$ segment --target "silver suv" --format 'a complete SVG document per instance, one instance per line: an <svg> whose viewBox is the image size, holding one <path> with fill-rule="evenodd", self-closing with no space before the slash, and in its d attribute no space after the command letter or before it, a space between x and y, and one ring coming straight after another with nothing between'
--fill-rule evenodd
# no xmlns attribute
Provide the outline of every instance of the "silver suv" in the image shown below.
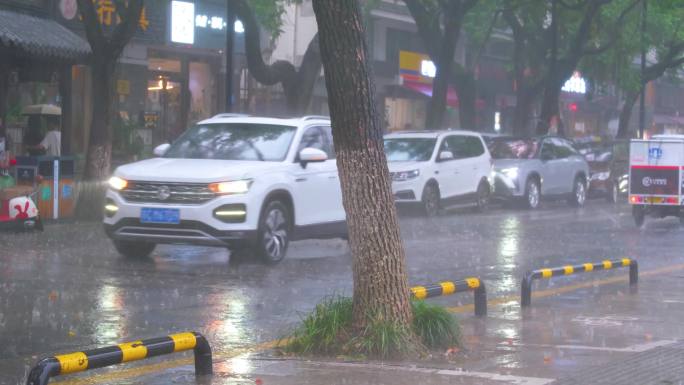
<svg viewBox="0 0 684 385"><path fill-rule="evenodd" d="M537 208L542 198L566 198L571 205L582 206L586 200L587 178L589 174L589 166L585 159L573 146L570 142L562 138L546 136L547 137L527 138L501 137L493 139L489 144L491 154L494 160L495 197L507 199L521 199L528 208Z"/></svg>

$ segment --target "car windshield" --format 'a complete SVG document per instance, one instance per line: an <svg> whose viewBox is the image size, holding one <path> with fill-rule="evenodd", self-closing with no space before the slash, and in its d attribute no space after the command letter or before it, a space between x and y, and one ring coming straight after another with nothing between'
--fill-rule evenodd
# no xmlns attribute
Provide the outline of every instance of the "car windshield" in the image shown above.
<svg viewBox="0 0 684 385"><path fill-rule="evenodd" d="M179 139L174 142L163 157L167 158L213 159L253 161L281 161L285 159L291 142L296 130L295 126L245 123L227 123L223 124L204 124L195 126L186 131Z"/></svg>
<svg viewBox="0 0 684 385"><path fill-rule="evenodd" d="M535 139L511 139L496 139L491 141L489 145L491 154L492 157L496 159L531 159L536 156L539 145L539 140Z"/></svg>
<svg viewBox="0 0 684 385"><path fill-rule="evenodd" d="M393 138L389 139L385 139L384 144L386 156L389 162L422 161L428 161L432 155L436 142L436 138Z"/></svg>

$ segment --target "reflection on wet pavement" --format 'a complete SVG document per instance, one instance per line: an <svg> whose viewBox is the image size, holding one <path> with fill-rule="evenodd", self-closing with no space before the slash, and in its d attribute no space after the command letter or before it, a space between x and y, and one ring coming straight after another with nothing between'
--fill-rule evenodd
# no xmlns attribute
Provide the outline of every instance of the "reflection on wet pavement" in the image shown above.
<svg viewBox="0 0 684 385"><path fill-rule="evenodd" d="M44 234L0 235L3 253L0 257L0 383L16 384L38 356L193 330L207 335L218 355L282 337L301 316L325 296L351 293L350 256L345 242L339 240L294 242L287 259L277 266L265 266L251 260L232 261L226 249L160 246L150 259L136 261L119 258L96 224L62 224L49 226ZM683 262L684 236L676 220L651 221L644 229L635 229L626 206L613 207L590 201L589 206L577 211L559 203L534 212L506 209L479 214L457 211L436 218L402 217L401 226L407 252L410 284L423 284L477 275L487 283L489 299L518 295L521 275L530 269L596 261L607 258L632 257L638 259L642 271ZM630 295L624 283L582 288L554 297L535 299L529 314L522 314L515 299L491 308L487 320L473 319L471 310L460 315L471 359L461 364L473 370L551 379L591 362L601 362L626 353L615 350L604 350L605 360L591 350L544 348L552 345L569 345L622 348L647 342L682 337L681 306L684 281L668 274L642 280L638 295ZM574 283L625 275L626 269L599 274L564 277L535 283L535 290L553 289ZM234 359L220 363L231 373L254 373L253 360ZM465 294L434 299L438 303L451 307L472 303L472 295ZM399 377L388 374L377 382ZM662 291L665 281L673 290Z"/></svg>

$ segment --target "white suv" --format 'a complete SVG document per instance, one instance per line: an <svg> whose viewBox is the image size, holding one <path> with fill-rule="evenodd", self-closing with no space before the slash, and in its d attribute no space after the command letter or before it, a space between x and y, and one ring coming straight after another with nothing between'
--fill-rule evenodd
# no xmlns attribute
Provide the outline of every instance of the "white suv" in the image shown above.
<svg viewBox="0 0 684 385"><path fill-rule="evenodd" d="M347 237L346 219L336 165L329 118L314 116L293 119L267 118L233 114L221 114L199 123L188 130L173 143L158 146L154 152L158 157L118 167L110 180L106 198L104 225L107 234L121 254L132 257L145 257L160 243L226 246L234 251L249 247L267 263L277 263L285 256L290 240Z"/></svg>
<svg viewBox="0 0 684 385"><path fill-rule="evenodd" d="M427 216L436 215L440 208L463 203L475 203L481 210L487 206L492 190L491 186L492 158L480 134L474 132L449 130L449 131L393 133L385 136L384 145L390 171L395 202L399 205L420 205Z"/></svg>

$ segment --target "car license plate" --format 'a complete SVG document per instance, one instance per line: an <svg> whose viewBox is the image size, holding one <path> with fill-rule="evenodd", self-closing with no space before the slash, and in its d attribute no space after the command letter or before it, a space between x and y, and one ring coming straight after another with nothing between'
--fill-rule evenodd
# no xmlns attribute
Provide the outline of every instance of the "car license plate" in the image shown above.
<svg viewBox="0 0 684 385"><path fill-rule="evenodd" d="M150 208L142 208L141 210L140 219L141 223L150 223L173 224L180 224L180 214L179 209Z"/></svg>

